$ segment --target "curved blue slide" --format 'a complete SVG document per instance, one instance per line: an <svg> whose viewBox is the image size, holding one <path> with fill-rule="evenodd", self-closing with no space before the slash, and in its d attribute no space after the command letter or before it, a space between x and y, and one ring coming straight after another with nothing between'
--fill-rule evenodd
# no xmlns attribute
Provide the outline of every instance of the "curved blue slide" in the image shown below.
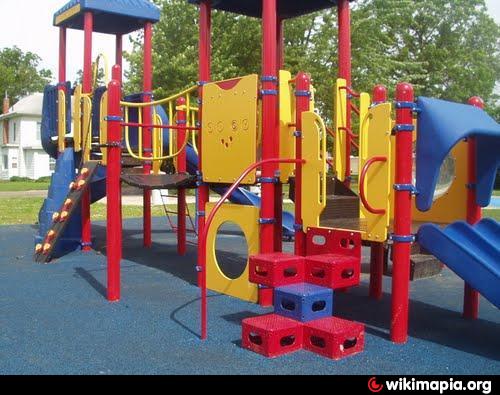
<svg viewBox="0 0 500 395"><path fill-rule="evenodd" d="M434 224L427 224L421 227L418 233L418 243L435 256L482 295L498 308L500 308L500 224L492 219L484 219L473 227L465 222L458 222L450 225L444 229Z"/></svg>

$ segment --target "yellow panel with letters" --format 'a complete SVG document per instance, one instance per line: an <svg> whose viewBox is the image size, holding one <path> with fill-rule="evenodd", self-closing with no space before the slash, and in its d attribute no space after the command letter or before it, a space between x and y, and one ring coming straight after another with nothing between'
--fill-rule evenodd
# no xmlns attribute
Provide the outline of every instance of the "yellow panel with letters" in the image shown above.
<svg viewBox="0 0 500 395"><path fill-rule="evenodd" d="M230 223L238 225L243 232L248 246L248 256L259 254L260 239L259 232L259 209L252 206L245 206L230 204L224 204L217 213L208 234L207 241L207 287L211 290L247 301L256 303L258 300L258 285L249 282L249 270L248 261L244 273L237 279L230 279L222 272L217 261L216 250L216 242L218 231L223 224ZM209 215L216 205L212 203L207 203L206 207L207 215Z"/></svg>
<svg viewBox="0 0 500 395"><path fill-rule="evenodd" d="M296 137L294 135L295 127L290 125L295 123L296 110L295 105L295 97L293 89L289 82L292 78L290 71L279 70L279 99L280 105L279 109L280 121L280 157L286 159L291 159L295 158L296 152L295 153L296 146L295 141ZM280 164L280 178L282 183L287 183L290 177L294 174L295 166L294 164Z"/></svg>
<svg viewBox="0 0 500 395"><path fill-rule="evenodd" d="M361 99L360 111L361 119L360 152L360 174L367 161L375 157L385 157L388 161L373 163L366 175L364 189L367 202L375 209L384 209L386 214L371 214L361 203L361 217L366 219L367 231L363 236L364 240L379 242L383 242L387 239L391 213L391 207L390 200L393 181L391 171L391 165L392 159L391 155L392 107L392 103L383 103L366 110L369 105L369 99L362 94Z"/></svg>
<svg viewBox="0 0 500 395"><path fill-rule="evenodd" d="M347 97L347 83L345 79L338 79L334 89L334 113L335 129L334 160L334 171L338 180L344 183L346 172L346 137L347 133L345 129L347 126L347 104L348 106Z"/></svg>
<svg viewBox="0 0 500 395"><path fill-rule="evenodd" d="M205 84L203 94L202 139L203 153L202 158L203 180L208 183L233 183L243 172L249 166L257 162L257 123L258 89L259 84L258 76L256 74L230 80ZM256 180L256 171L252 171L243 181L243 184L254 184Z"/></svg>
<svg viewBox="0 0 500 395"><path fill-rule="evenodd" d="M326 128L324 123L320 116L312 111L302 113L302 138L303 158L306 162L303 164L302 189L302 216L304 229L316 227L319 227L320 216L326 206L326 183L327 179L326 148Z"/></svg>

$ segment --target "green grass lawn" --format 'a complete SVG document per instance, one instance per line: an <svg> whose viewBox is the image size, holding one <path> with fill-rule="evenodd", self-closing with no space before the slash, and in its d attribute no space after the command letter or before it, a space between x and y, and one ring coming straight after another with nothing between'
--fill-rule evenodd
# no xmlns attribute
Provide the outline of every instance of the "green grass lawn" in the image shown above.
<svg viewBox="0 0 500 395"><path fill-rule="evenodd" d="M0 184L0 192L12 192L42 190L48 190L50 182L44 182L26 181L18 182L2 181Z"/></svg>
<svg viewBox="0 0 500 395"><path fill-rule="evenodd" d="M38 219L38 213L43 203L44 198L30 197L23 198L0 198L0 207L3 207L0 211L0 225L31 224L35 224ZM142 206L123 206L123 218L138 218L142 217ZM106 219L106 206L101 204L94 204L91 209L92 216L92 220L97 221ZM500 210L484 210L483 212L485 217L490 217L500 221ZM153 216L161 217L166 215L162 206L154 206L152 210ZM293 212L294 208L294 204L284 204L284 210ZM193 204L189 204L189 209L193 217L196 209ZM174 211L177 207L169 205L169 209Z"/></svg>

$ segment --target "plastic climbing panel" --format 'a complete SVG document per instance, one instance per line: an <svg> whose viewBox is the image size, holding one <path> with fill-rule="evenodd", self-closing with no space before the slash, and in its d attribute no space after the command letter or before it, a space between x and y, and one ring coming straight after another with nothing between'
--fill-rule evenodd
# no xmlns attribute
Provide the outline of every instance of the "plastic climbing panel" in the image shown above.
<svg viewBox="0 0 500 395"><path fill-rule="evenodd" d="M228 223L237 225L242 230L248 246L248 256L252 256L258 254L260 245L259 238L259 209L252 206L243 206L231 204L224 204L215 216L208 234L207 241L206 273L207 279L207 287L211 290L247 301L256 303L258 300L258 285L250 283L249 278L249 263L248 261L245 269L241 276L235 279L229 278L222 270L216 254L216 244L217 236L222 225ZM207 216L211 213L214 208L215 204L208 203L206 207Z"/></svg>
<svg viewBox="0 0 500 395"><path fill-rule="evenodd" d="M361 216L366 219L367 229L362 239L377 242L384 242L387 238L388 229L390 220L390 212L391 206L390 202L391 190L391 166L392 158L391 154L392 104L385 103L369 108L369 99L362 95L360 108L361 122L360 149L360 171L368 165L363 187L366 200L371 208L386 212L372 213L365 205L361 205ZM375 158L385 158L386 162L380 161L368 163Z"/></svg>
<svg viewBox="0 0 500 395"><path fill-rule="evenodd" d="M326 183L327 179L326 152L326 129L323 121L319 115L314 112L310 111L302 113L302 119L303 139L302 143L303 153L303 159L306 161L303 166L302 207L302 216L304 229L311 227L319 227L320 216L326 206Z"/></svg>
<svg viewBox="0 0 500 395"><path fill-rule="evenodd" d="M232 183L239 178L245 169L257 161L257 118L259 77L256 74L234 79L204 85L202 128L203 164L203 180L208 183ZM254 184L256 180L256 171L252 171L243 181L242 184Z"/></svg>

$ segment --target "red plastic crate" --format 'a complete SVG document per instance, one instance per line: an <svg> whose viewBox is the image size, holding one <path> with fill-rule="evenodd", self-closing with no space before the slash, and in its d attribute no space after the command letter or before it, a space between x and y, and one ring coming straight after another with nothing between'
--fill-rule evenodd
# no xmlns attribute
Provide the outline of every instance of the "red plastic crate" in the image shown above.
<svg viewBox="0 0 500 395"><path fill-rule="evenodd" d="M284 253L272 253L270 254L263 254L251 256L249 260L249 281L253 283L262 285L273 288L304 282L305 260L303 257L293 255Z"/></svg>
<svg viewBox="0 0 500 395"><path fill-rule="evenodd" d="M242 320L242 347L267 357L273 358L300 350L303 345L303 328L301 323L275 314L271 314Z"/></svg>
<svg viewBox="0 0 500 395"><path fill-rule="evenodd" d="M305 324L303 329L304 343L304 349L313 352L331 359L337 360L362 352L364 348L364 325L356 322L349 321L334 317L329 317Z"/></svg>
<svg viewBox="0 0 500 395"><path fill-rule="evenodd" d="M330 288L336 290L349 288L359 285L360 281L361 259L354 256L347 256L336 254L327 254L323 255L310 256L306 258L305 281L320 286Z"/></svg>

